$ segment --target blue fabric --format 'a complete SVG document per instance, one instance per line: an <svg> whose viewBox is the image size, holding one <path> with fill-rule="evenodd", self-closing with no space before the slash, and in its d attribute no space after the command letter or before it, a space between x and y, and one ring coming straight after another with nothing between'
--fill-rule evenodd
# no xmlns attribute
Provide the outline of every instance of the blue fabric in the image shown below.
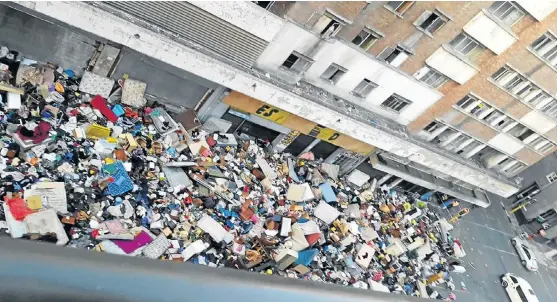
<svg viewBox="0 0 557 302"><path fill-rule="evenodd" d="M113 113L117 116L119 117L125 114L125 112L122 106L118 104L119 105L114 106L112 109Z"/></svg>
<svg viewBox="0 0 557 302"><path fill-rule="evenodd" d="M111 165L105 166L104 165L103 169L106 167L111 166L109 170L114 171L114 174L111 174L115 181L111 183L109 183L105 192L106 195L116 196L121 195L133 189L133 183L131 179L127 173L122 163L121 162L117 162Z"/></svg>
<svg viewBox="0 0 557 302"><path fill-rule="evenodd" d="M311 263L313 259L318 253L319 252L318 249L308 249L310 250L305 250L298 253L298 258L295 264L301 264L305 266L309 266Z"/></svg>
<svg viewBox="0 0 557 302"><path fill-rule="evenodd" d="M419 197L421 198L418 198L422 201L429 201L429 200L434 193L433 191L426 193Z"/></svg>
<svg viewBox="0 0 557 302"><path fill-rule="evenodd" d="M319 187L321 190L323 199L328 203L335 202L337 202L337 198L331 186L328 182L322 183L324 184L319 185Z"/></svg>

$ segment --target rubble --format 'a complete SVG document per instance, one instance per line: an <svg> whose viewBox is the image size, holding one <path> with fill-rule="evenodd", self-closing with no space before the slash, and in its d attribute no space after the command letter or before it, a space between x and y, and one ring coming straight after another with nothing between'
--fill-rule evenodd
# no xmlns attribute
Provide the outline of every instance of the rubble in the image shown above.
<svg viewBox="0 0 557 302"><path fill-rule="evenodd" d="M0 111L0 161L2 209L0 223L11 237L43 241L100 252L231 268L408 295L434 298L439 296L429 285L450 281L449 271L463 272L457 258L465 255L460 243L449 236L450 224L440 219L415 197L375 187L378 181L357 170L343 177L336 165L315 160L313 154L305 153L299 157L274 152L269 144L248 136L228 133L229 124L214 118L203 125L192 110L181 113L168 112L162 104L148 102L144 96L146 84L128 77L117 81L89 72L79 79L73 71L50 65L22 63L16 76L3 69L8 82L0 85Z"/></svg>

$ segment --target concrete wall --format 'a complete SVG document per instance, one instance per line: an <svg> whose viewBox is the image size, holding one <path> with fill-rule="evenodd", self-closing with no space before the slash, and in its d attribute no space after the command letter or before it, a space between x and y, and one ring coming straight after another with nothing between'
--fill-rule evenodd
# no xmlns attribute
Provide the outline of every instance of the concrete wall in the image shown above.
<svg viewBox="0 0 557 302"><path fill-rule="evenodd" d="M537 183L539 187L543 187L549 183L546 177L549 174L553 172L557 172L557 153L552 153L522 172L518 175L523 179L522 187L521 190L525 189L535 183ZM537 201L537 202L527 206L527 211L523 213L528 220L534 219L539 215L552 208L557 208L557 182L555 182L544 188L539 194L534 197Z"/></svg>
<svg viewBox="0 0 557 302"><path fill-rule="evenodd" d="M217 2L211 1L204 2L196 1L189 2L190 3L238 27L268 42L270 42L281 28L284 21L282 18L274 15L265 13L264 9L248 1L232 1L228 2L222 1Z"/></svg>
<svg viewBox="0 0 557 302"><path fill-rule="evenodd" d="M430 56L426 61L427 64L443 74L449 78L460 84L463 84L477 74L477 70L467 62L454 55L453 53L442 47L441 47Z"/></svg>
<svg viewBox="0 0 557 302"><path fill-rule="evenodd" d="M220 86L181 69L175 67L169 64L151 58L142 54L129 49L122 49L122 58L118 64L113 74L112 78L117 79L122 78L123 74L128 74L130 78L142 81L147 83L146 93L153 95L162 100L171 104L188 108L194 108L197 103L203 98L208 89L215 89Z"/></svg>
<svg viewBox="0 0 557 302"><path fill-rule="evenodd" d="M81 34L68 28L49 23L3 5L0 5L0 46L6 46L11 50L18 51L21 56L43 62L51 62L63 67L65 69L72 69L76 74L81 75L87 66L88 61L94 53L96 40Z"/></svg>
<svg viewBox="0 0 557 302"><path fill-rule="evenodd" d="M488 48L496 54L499 55L509 48L514 43L518 40L518 37L512 32L501 26L491 18L491 16L481 11L463 27L464 32L465 32Z"/></svg>
<svg viewBox="0 0 557 302"><path fill-rule="evenodd" d="M394 120L405 125L417 118L424 111L442 97L439 92L412 78L389 65L376 60L358 48L338 40L326 41L295 24L287 22L283 27L275 39L269 45L257 62L259 68L295 82L301 78L344 99ZM314 59L314 62L302 76L296 75L280 67L293 50ZM393 92L411 101L412 104L399 113L383 109L381 105ZM348 70L335 85L320 78L323 73L332 63L338 64ZM353 96L350 92L365 78L378 85L367 98L363 99Z"/></svg>

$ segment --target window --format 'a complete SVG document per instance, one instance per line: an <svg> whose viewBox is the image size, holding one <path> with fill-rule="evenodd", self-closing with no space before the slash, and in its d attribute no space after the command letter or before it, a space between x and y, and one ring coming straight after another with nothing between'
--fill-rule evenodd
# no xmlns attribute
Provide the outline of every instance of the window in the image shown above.
<svg viewBox="0 0 557 302"><path fill-rule="evenodd" d="M354 89L352 92L355 95L360 97L365 98L370 94L373 89L377 87L377 85L367 79L363 79Z"/></svg>
<svg viewBox="0 0 557 302"><path fill-rule="evenodd" d="M423 130L429 133L432 133L444 126L441 123L434 121L432 122L426 126Z"/></svg>
<svg viewBox="0 0 557 302"><path fill-rule="evenodd" d="M437 11L432 12L430 11L425 11L422 15L418 20L417 26L422 29L429 34L433 34L441 28L448 20L447 18Z"/></svg>
<svg viewBox="0 0 557 302"><path fill-rule="evenodd" d="M554 118L557 117L557 100L553 99L550 102L543 106L540 110L550 116Z"/></svg>
<svg viewBox="0 0 557 302"><path fill-rule="evenodd" d="M334 37L341 29L344 24L340 19L335 17L333 14L326 12L316 21L312 28L312 32L313 31L320 34L323 38L327 38Z"/></svg>
<svg viewBox="0 0 557 302"><path fill-rule="evenodd" d="M521 19L525 14L516 6L510 1L495 1L487 10L494 16L506 25L511 26Z"/></svg>
<svg viewBox="0 0 557 302"><path fill-rule="evenodd" d="M448 78L446 76L435 70L430 68L428 72L420 78L420 82L421 81L430 86L434 88L438 88L447 82Z"/></svg>
<svg viewBox="0 0 557 302"><path fill-rule="evenodd" d="M535 149L541 153L544 153L548 152L554 148L555 146L551 143L549 143L549 141L546 141L547 143L543 145L537 149Z"/></svg>
<svg viewBox="0 0 557 302"><path fill-rule="evenodd" d="M529 248L525 245L523 243L522 248L523 249L525 254L528 259L532 259L532 256L531 256Z"/></svg>
<svg viewBox="0 0 557 302"><path fill-rule="evenodd" d="M352 43L365 50L365 51L369 50L369 49L381 36L375 32L370 30L371 29L364 28L352 41Z"/></svg>
<svg viewBox="0 0 557 302"><path fill-rule="evenodd" d="M400 113L406 107L411 104L411 102L395 94L393 94L382 103L381 106L388 108Z"/></svg>
<svg viewBox="0 0 557 302"><path fill-rule="evenodd" d="M515 162L510 166L506 167L503 167L504 170L502 171L504 172L508 175L511 176L515 174L521 169L525 167L525 165L517 161L513 161Z"/></svg>
<svg viewBox="0 0 557 302"><path fill-rule="evenodd" d="M501 68L496 72L492 75L492 79L496 82L506 90L510 92L511 94L516 95L519 93L524 93L527 91L523 89L529 89L529 85L523 86L523 85L528 82L526 79L513 70L505 66Z"/></svg>
<svg viewBox="0 0 557 302"><path fill-rule="evenodd" d="M397 67L401 65L409 56L409 53L407 52L399 46L395 47L397 48L387 47L378 55L377 59L385 61L391 65Z"/></svg>
<svg viewBox="0 0 557 302"><path fill-rule="evenodd" d="M283 62L282 67L283 67L292 71L296 73L300 74L306 71L309 67L313 61L310 59L296 52L294 52Z"/></svg>
<svg viewBox="0 0 557 302"><path fill-rule="evenodd" d="M546 176L547 179L549 183L553 183L553 182L557 181L557 173L555 172L553 172L547 175Z"/></svg>
<svg viewBox="0 0 557 302"><path fill-rule="evenodd" d="M535 134L532 130L521 124L516 124L515 126L505 132L509 134L522 141L523 141L530 136L534 134Z"/></svg>
<svg viewBox="0 0 557 302"><path fill-rule="evenodd" d="M461 108L472 115L478 117L479 119L483 119L487 117L489 113L495 110L493 107L471 95L467 95L457 103L457 106Z"/></svg>
<svg viewBox="0 0 557 302"><path fill-rule="evenodd" d="M276 1L251 1L264 9L269 10L275 2Z"/></svg>
<svg viewBox="0 0 557 302"><path fill-rule="evenodd" d="M466 95L464 98L459 101L458 101L456 105L461 108L467 111L469 111L467 108L478 101L478 99L470 95Z"/></svg>
<svg viewBox="0 0 557 302"><path fill-rule="evenodd" d="M506 67L502 67L492 75L492 79L496 81L500 81L501 80L506 76L512 73L512 71Z"/></svg>
<svg viewBox="0 0 557 302"><path fill-rule="evenodd" d="M530 47L533 51L545 60L552 66L557 67L557 38L548 32L533 42Z"/></svg>
<svg viewBox="0 0 557 302"><path fill-rule="evenodd" d="M539 104L544 101L546 101L549 97L550 96L540 90L538 93L533 93L528 99L524 99L533 106L535 106Z"/></svg>
<svg viewBox="0 0 557 302"><path fill-rule="evenodd" d="M528 103L535 107L549 116L555 118L557 117L557 100L551 97L540 88L513 70L509 67L506 66L501 68L490 77L499 85L516 97L521 99L526 103Z"/></svg>
<svg viewBox="0 0 557 302"><path fill-rule="evenodd" d="M414 3L414 1L389 1L386 5L387 9L388 8L399 15L403 15Z"/></svg>
<svg viewBox="0 0 557 302"><path fill-rule="evenodd" d="M335 85L341 77L345 74L347 70L344 68L334 63L329 66L321 76L321 78L331 81Z"/></svg>
<svg viewBox="0 0 557 302"><path fill-rule="evenodd" d="M521 301L526 302L528 302L528 299L523 291L521 286L520 285L515 288L515 289L519 296L521 300Z"/></svg>
<svg viewBox="0 0 557 302"><path fill-rule="evenodd" d="M478 42L467 35L463 33L458 34L449 44L453 47L454 50L472 60L476 58L479 54L485 50L485 47Z"/></svg>
<svg viewBox="0 0 557 302"><path fill-rule="evenodd" d="M465 134L461 133L459 133L461 134L443 147L449 151L456 152L457 152L463 144L472 139L471 138L471 137Z"/></svg>

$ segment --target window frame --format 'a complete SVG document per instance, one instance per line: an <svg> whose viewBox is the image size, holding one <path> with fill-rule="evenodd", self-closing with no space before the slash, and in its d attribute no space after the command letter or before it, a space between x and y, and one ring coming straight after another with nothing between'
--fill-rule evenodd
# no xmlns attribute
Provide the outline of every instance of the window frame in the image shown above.
<svg viewBox="0 0 557 302"><path fill-rule="evenodd" d="M375 31L367 27L365 27L352 39L351 43L364 50L364 51L368 51L377 41L383 37L383 36L379 34ZM364 32L368 35L359 43L360 44L354 42L360 35L360 34ZM365 41L369 38L373 38L371 43Z"/></svg>
<svg viewBox="0 0 557 302"><path fill-rule="evenodd" d="M437 121L433 121L430 123L425 127L422 130L430 134L432 134L436 131L442 127L443 127L443 124Z"/></svg>
<svg viewBox="0 0 557 302"><path fill-rule="evenodd" d="M388 1L384 6L386 9L392 12L396 15L400 17L401 17L414 5L415 1ZM402 2L399 4L395 7L394 7L390 5L395 3L398 2ZM400 11L399 12L399 8L403 7L404 5L408 5L405 7Z"/></svg>
<svg viewBox="0 0 557 302"><path fill-rule="evenodd" d="M555 59L557 56L557 44L555 44L557 42L557 38L554 34L549 31L547 31L533 42L528 48L534 53L543 61L547 64L554 68L557 68L557 61ZM554 43L555 45L543 54L540 53L540 50L550 43ZM544 39L541 42L540 39ZM556 61L552 64L552 63L554 60Z"/></svg>
<svg viewBox="0 0 557 302"><path fill-rule="evenodd" d="M334 86L348 71L347 69L335 63L331 63L327 68L322 74L320 77L322 79L331 82ZM324 76L330 68L334 68L338 69L336 70L328 77ZM339 74L337 73L342 72Z"/></svg>
<svg viewBox="0 0 557 302"><path fill-rule="evenodd" d="M517 99L543 113L549 117L557 120L557 99L549 94L545 90L529 79L525 77L515 70L507 65L505 65L496 71L489 79L496 85ZM541 90L539 94L543 94L543 96L534 100L544 101L545 97L550 97L552 99L542 106L538 106L538 103L531 103L531 100L526 100L527 94L523 97L517 93L523 91L523 89L517 92L514 91L518 85L520 85L525 82L527 82L529 86L536 89L531 89L531 91ZM499 81L510 74L515 74L510 80L503 84Z"/></svg>
<svg viewBox="0 0 557 302"><path fill-rule="evenodd" d="M293 51L281 65L281 68L293 73L298 74L303 74L313 63L315 61L308 57L303 55L296 51ZM289 57L294 56L297 58L294 62L290 67L283 65L291 58ZM301 61L305 61L305 62L300 70L297 70L293 68Z"/></svg>
<svg viewBox="0 0 557 302"><path fill-rule="evenodd" d="M449 79L447 76L433 68L429 67L431 66L425 66L430 69L419 79L419 80L425 84L433 88L437 89L439 88L446 83ZM433 76L438 76L438 78L434 80L434 81L430 83L429 81Z"/></svg>
<svg viewBox="0 0 557 302"><path fill-rule="evenodd" d="M347 23L341 18L328 10L322 13L315 12L309 17L308 21L312 19L316 14L319 16L315 22L311 26L311 31L315 33L319 36L324 39L332 38L336 36L342 29ZM316 28L318 24L327 20L321 20L324 18L330 19L329 20L326 25L321 29ZM337 22L339 26L331 33L327 34L328 29L335 25L333 24Z"/></svg>
<svg viewBox="0 0 557 302"><path fill-rule="evenodd" d="M553 182L557 181L557 174L556 172L552 172L546 175L546 179L547 179L549 183L553 183Z"/></svg>
<svg viewBox="0 0 557 302"><path fill-rule="evenodd" d="M441 29L444 25L450 21L450 19L438 10L434 9L433 11L426 10L415 22L414 25L420 29L421 30L432 36ZM433 31L427 30L435 24L439 19L442 23ZM429 18L433 16L434 14L437 18L433 19L427 26L423 27L423 25Z"/></svg>
<svg viewBox="0 0 557 302"><path fill-rule="evenodd" d="M470 60L473 60L479 56L486 48L484 45L467 34L461 31L455 38L449 42L449 46L456 52L462 55ZM474 46L465 52L464 52L470 44L475 44ZM463 37L457 42L455 42L459 37ZM464 47L460 46L464 44Z"/></svg>
<svg viewBox="0 0 557 302"><path fill-rule="evenodd" d="M511 27L518 23L520 20L526 16L526 12L524 11L519 7L511 1L495 1L491 6L487 8L487 11L494 17L504 24L509 27ZM510 10L510 9L514 9L516 11L520 13L520 16L515 20L511 23L506 20L505 19L510 16L511 16L512 12L502 18L500 17L502 16ZM505 5L506 3L510 4L510 7L500 14L499 9ZM498 3L500 5L495 8L493 7Z"/></svg>
<svg viewBox="0 0 557 302"><path fill-rule="evenodd" d="M410 106L411 106L412 102L396 94L391 94L386 100L381 103L381 107L385 108L391 111L395 112L399 114L404 110Z"/></svg>
<svg viewBox="0 0 557 302"><path fill-rule="evenodd" d="M394 48L389 46L385 47L379 54L376 58L377 59L386 63L387 64L397 68L404 63L409 56L410 58L411 53L407 51L402 47L398 45L397 44ZM393 62L403 53L408 56L405 59L397 65L393 65L392 62ZM398 52L390 61L386 60L388 59L396 52Z"/></svg>
<svg viewBox="0 0 557 302"><path fill-rule="evenodd" d="M361 98L367 98L372 91L379 86L365 77L350 93L354 95ZM362 84L363 88L358 89ZM369 92L364 90L369 89Z"/></svg>
<svg viewBox="0 0 557 302"><path fill-rule="evenodd" d="M270 10L275 3L277 1L266 1L264 2L269 2L266 7L264 7L260 5L257 3L255 3L260 1L252 1L253 3L262 8L268 11L269 10Z"/></svg>

